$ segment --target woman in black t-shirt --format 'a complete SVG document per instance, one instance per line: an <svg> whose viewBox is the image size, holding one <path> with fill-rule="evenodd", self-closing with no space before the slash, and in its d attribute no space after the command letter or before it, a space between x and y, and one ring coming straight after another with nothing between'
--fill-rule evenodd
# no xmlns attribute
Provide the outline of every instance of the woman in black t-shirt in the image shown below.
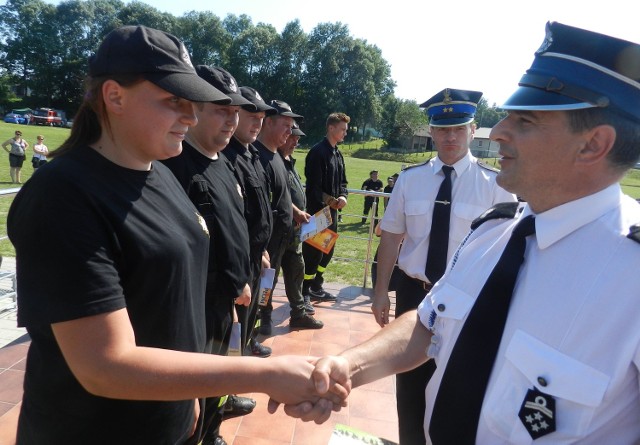
<svg viewBox="0 0 640 445"><path fill-rule="evenodd" d="M8 232L17 252L18 324L26 328L31 337L16 444L198 444L204 415L200 398L238 393L265 392L278 402L293 404L317 400L311 379L312 365L305 357L278 357L266 359L215 356L204 353L206 341L204 298L209 235L206 224L170 172L158 161L179 154L186 131L196 124L193 101L224 101L228 98L196 75L183 44L172 35L142 26L126 26L110 33L90 61L85 100L77 115L69 139L51 155L54 159L39 169L16 196L8 215ZM347 393L334 384L330 397L338 404Z"/></svg>

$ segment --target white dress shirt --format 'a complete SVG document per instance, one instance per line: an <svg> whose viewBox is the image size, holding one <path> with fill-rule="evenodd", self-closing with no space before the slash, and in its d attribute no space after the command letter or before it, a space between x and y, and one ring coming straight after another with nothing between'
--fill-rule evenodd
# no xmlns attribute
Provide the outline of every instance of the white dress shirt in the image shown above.
<svg viewBox="0 0 640 445"><path fill-rule="evenodd" d="M388 232L405 235L398 259L398 265L407 275L427 282L425 272L434 202L444 175L442 171L443 162L437 156L426 163L410 167L401 172L395 185L380 225L381 229ZM496 203L517 201L515 196L498 186L495 180L497 173L493 169L478 163L477 159L469 153L453 165L452 180L452 202L447 262L451 259L455 251L469 231L471 222Z"/></svg>
<svg viewBox="0 0 640 445"><path fill-rule="evenodd" d="M528 389L535 388L554 397L556 408L556 432L537 438L535 444L640 444L640 274L636 269L640 263L640 244L626 237L630 226L640 222L640 204L622 193L619 185L615 184L595 194L557 207L536 216L536 234L528 238L525 260L517 280L505 328L483 404L477 435L477 444L529 444L533 442L517 415ZM426 390L425 432L429 430L429 419L446 364L462 326L482 287L501 254L518 219L532 212L526 205L522 214L512 220L493 220L483 223L461 246L452 265L418 309L421 321L435 333L427 354L435 358L438 367Z"/></svg>

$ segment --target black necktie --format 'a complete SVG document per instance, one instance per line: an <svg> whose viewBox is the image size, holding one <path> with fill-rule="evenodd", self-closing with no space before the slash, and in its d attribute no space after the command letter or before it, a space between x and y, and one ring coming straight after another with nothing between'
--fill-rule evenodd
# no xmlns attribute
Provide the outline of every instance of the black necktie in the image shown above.
<svg viewBox="0 0 640 445"><path fill-rule="evenodd" d="M434 205L427 258L425 270L425 275L431 283L436 283L442 276L446 270L449 235L452 187L451 174L454 169L450 166L444 165L442 168L445 177L440 186Z"/></svg>
<svg viewBox="0 0 640 445"><path fill-rule="evenodd" d="M476 435L480 413L487 385L502 336L516 279L524 257L527 236L535 233L535 222L533 216L527 216L520 221L513 231L505 249L482 289L463 326L445 369L435 402L430 423L429 435L434 444L454 444L458 445L475 444Z"/></svg>

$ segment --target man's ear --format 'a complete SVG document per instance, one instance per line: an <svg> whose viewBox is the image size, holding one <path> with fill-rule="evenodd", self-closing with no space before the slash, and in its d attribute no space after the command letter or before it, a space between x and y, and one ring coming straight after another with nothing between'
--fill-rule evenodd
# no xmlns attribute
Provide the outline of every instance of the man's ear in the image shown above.
<svg viewBox="0 0 640 445"><path fill-rule="evenodd" d="M584 136L586 140L584 145L579 152L579 158L580 162L588 164L601 161L612 150L616 137L616 131L611 125L599 125L586 132Z"/></svg>
<svg viewBox="0 0 640 445"><path fill-rule="evenodd" d="M102 88L102 93L104 102L106 107L109 112L116 114L121 114L123 107L123 98L124 88L117 82L113 80L108 80L103 83Z"/></svg>

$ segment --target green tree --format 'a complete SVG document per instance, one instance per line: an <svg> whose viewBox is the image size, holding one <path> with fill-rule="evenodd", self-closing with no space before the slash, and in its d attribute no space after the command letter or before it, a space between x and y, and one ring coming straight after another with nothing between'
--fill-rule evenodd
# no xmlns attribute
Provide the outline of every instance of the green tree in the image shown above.
<svg viewBox="0 0 640 445"><path fill-rule="evenodd" d="M118 19L122 26L127 25L142 25L162 30L175 35L179 30L177 18L169 13L162 12L156 8L139 1L135 0L122 7L118 14Z"/></svg>
<svg viewBox="0 0 640 445"><path fill-rule="evenodd" d="M218 66L227 66L229 58L228 53L232 38L223 26L222 22L217 16L210 12L202 12L192 11L187 13L178 19L178 30L177 35L183 40L191 55L194 64L200 64Z"/></svg>
<svg viewBox="0 0 640 445"><path fill-rule="evenodd" d="M0 7L0 28L4 37L2 67L18 78L18 91L25 96L33 92L36 97L51 98L55 93L55 87L45 80L51 79L52 73L61 61L55 29L50 26L55 16L55 7L38 0L9 0L4 6Z"/></svg>
<svg viewBox="0 0 640 445"><path fill-rule="evenodd" d="M507 113L498 109L496 104L494 102L493 106L489 107L487 100L483 98L481 98L478 104L476 115L476 122L479 127L484 127L491 128L507 115Z"/></svg>
<svg viewBox="0 0 640 445"><path fill-rule="evenodd" d="M411 140L418 130L428 125L428 118L415 101L404 100L400 100L392 96L387 96L385 102L385 109L383 118L383 122L381 127L388 145L392 147L402 148L406 150L411 149Z"/></svg>

